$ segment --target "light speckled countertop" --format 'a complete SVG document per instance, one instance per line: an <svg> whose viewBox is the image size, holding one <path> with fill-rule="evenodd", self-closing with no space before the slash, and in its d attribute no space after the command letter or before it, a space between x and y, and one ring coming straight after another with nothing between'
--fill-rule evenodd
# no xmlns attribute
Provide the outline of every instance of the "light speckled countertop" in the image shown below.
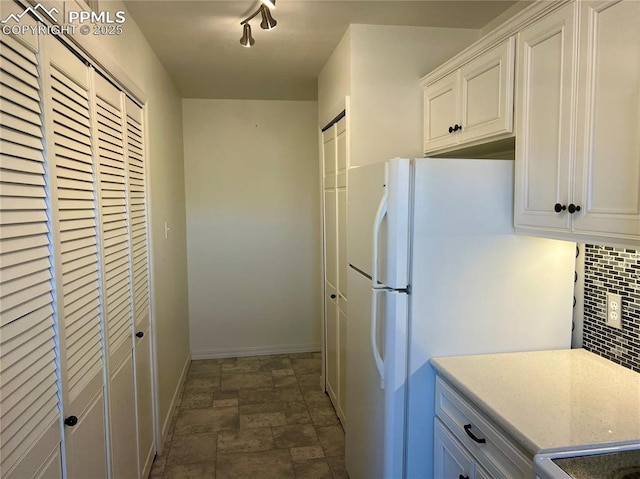
<svg viewBox="0 0 640 479"><path fill-rule="evenodd" d="M570 450L598 445L619 445L637 442L640 448L640 375L585 350L577 349L432 358L431 362L440 375L457 388L533 455L543 452Z"/></svg>

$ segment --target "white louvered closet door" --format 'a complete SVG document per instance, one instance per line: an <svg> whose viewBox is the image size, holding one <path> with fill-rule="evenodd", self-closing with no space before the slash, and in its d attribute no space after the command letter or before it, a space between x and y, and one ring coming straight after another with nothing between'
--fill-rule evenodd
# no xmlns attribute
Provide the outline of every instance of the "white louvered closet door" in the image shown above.
<svg viewBox="0 0 640 479"><path fill-rule="evenodd" d="M126 144L130 234L131 240L134 322L136 334L134 351L135 355L139 461L140 477L146 477L150 470L155 453L153 426L152 384L151 371L151 348L148 244L146 205L146 180L144 154L143 109L126 97L125 107L126 115Z"/></svg>
<svg viewBox="0 0 640 479"><path fill-rule="evenodd" d="M135 379L133 355L132 277L127 192L127 173L125 147L124 95L95 71L93 75L95 109L94 130L97 141L97 162L99 166L99 196L102 245L104 298L106 306L106 320L109 381L109 413L112 477L117 478L136 478L138 473L138 456L136 436L136 412Z"/></svg>
<svg viewBox="0 0 640 479"><path fill-rule="evenodd" d="M55 319L52 275L51 240L47 210L47 191L43 136L38 38L26 36L20 39L3 34L0 38L0 329L0 468L3 478L46 477L61 477L60 439L61 433L55 343Z"/></svg>
<svg viewBox="0 0 640 479"><path fill-rule="evenodd" d="M65 421L65 444L67 479L102 478L107 477L102 310L96 197L94 193L95 177L91 123L90 80L88 67L54 38L47 37L47 50L50 61L47 77L47 139L49 156L55 165L50 174L52 181L52 205L56 251L56 278L61 350L63 354L61 365Z"/></svg>

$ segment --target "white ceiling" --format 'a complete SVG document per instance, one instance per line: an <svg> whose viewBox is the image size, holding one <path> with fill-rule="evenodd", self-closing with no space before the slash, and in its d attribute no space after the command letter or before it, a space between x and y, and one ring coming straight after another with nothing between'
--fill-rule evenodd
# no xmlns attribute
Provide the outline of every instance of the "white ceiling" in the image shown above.
<svg viewBox="0 0 640 479"><path fill-rule="evenodd" d="M369 24L469 28L479 29L512 5L514 0L434 0L392 1L290 0L277 0L277 7L272 13L278 24L274 31L261 30L259 16L251 22L255 44L252 48L244 48L238 43L243 31L239 23L260 5L260 1L180 0L125 0L127 7L183 96L187 98L317 100L317 76L349 25L353 23Z"/></svg>

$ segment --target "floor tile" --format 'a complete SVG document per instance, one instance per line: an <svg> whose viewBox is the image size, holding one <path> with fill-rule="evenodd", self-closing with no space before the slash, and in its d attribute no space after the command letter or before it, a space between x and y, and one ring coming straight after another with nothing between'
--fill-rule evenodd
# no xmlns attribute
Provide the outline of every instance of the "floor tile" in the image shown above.
<svg viewBox="0 0 640 479"><path fill-rule="evenodd" d="M232 407L222 408L200 409L183 410L179 411L174 434L176 435L199 434L213 432L228 429L237 429L239 424L239 419L238 408Z"/></svg>
<svg viewBox="0 0 640 479"><path fill-rule="evenodd" d="M334 406L315 403L312 403L308 405L309 414L314 425L317 426L327 426L340 425L340 422L333 407Z"/></svg>
<svg viewBox="0 0 640 479"><path fill-rule="evenodd" d="M273 376L273 383L275 388L298 387L298 382L296 376Z"/></svg>
<svg viewBox="0 0 640 479"><path fill-rule="evenodd" d="M221 390L238 390L245 389L268 388L273 388L273 380L270 372L250 372L248 373L223 373L221 377Z"/></svg>
<svg viewBox="0 0 640 479"><path fill-rule="evenodd" d="M325 427L316 427L317 436L323 448L326 457L337 456L344 456L344 432L341 426L327 426Z"/></svg>
<svg viewBox="0 0 640 479"><path fill-rule="evenodd" d="M296 373L296 377L299 385L302 389L309 390L313 389L317 390L321 390L321 378L319 373L315 373L297 374Z"/></svg>
<svg viewBox="0 0 640 479"><path fill-rule="evenodd" d="M195 379L200 378L204 378L219 377L221 373L221 364L215 360L196 360L191 362L190 367L188 373L188 378Z"/></svg>
<svg viewBox="0 0 640 479"><path fill-rule="evenodd" d="M310 390L304 391L303 395L305 402L310 405L314 404L315 405L322 405L332 407L332 404L329 396L318 388L317 390Z"/></svg>
<svg viewBox="0 0 640 479"><path fill-rule="evenodd" d="M238 400L239 399L236 398L232 399L214 399L212 403L212 407L216 408L221 407L237 407L238 405Z"/></svg>
<svg viewBox="0 0 640 479"><path fill-rule="evenodd" d="M182 464L168 465L165 470L163 477L163 479L215 479L216 475L216 463L206 463L204 464Z"/></svg>
<svg viewBox="0 0 640 479"><path fill-rule="evenodd" d="M303 395L300 389L297 384L294 386L281 387L276 390L279 392L280 398L282 401L286 402L303 401L304 399Z"/></svg>
<svg viewBox="0 0 640 479"><path fill-rule="evenodd" d="M221 365L221 371L224 375L224 373L245 373L256 372L260 371L260 361L256 359L248 359L248 360L231 363L226 363Z"/></svg>
<svg viewBox="0 0 640 479"><path fill-rule="evenodd" d="M279 358L261 359L260 362L260 369L263 371L279 370L286 369L292 369L292 365L290 359L287 357L283 357Z"/></svg>
<svg viewBox="0 0 640 479"><path fill-rule="evenodd" d="M208 392L213 393L215 390L220 388L220 376L205 378L189 378L185 381L184 392Z"/></svg>
<svg viewBox="0 0 640 479"><path fill-rule="evenodd" d="M285 415L287 420L287 424L308 424L312 422L306 403L302 401L295 402L287 402L283 403Z"/></svg>
<svg viewBox="0 0 640 479"><path fill-rule="evenodd" d="M240 406L248 404L253 404L265 402L275 402L282 401L279 390L272 388L256 388L252 389L242 389L238 391L239 403Z"/></svg>
<svg viewBox="0 0 640 479"><path fill-rule="evenodd" d="M247 453L219 453L217 464L217 479L294 479L294 475L293 466L290 455L288 450L274 450L270 451Z"/></svg>
<svg viewBox="0 0 640 479"><path fill-rule="evenodd" d="M182 409L195 409L212 407L213 401L213 392L189 391L185 390L182 397L179 408Z"/></svg>
<svg viewBox="0 0 640 479"><path fill-rule="evenodd" d="M284 412L273 412L271 413L247 414L240 415L240 428L243 429L258 428L267 427L282 426L287 424L286 417Z"/></svg>
<svg viewBox="0 0 640 479"><path fill-rule="evenodd" d="M167 465L201 463L209 463L215 461L217 444L217 433L209 433L207 434L187 435L181 436L179 435L174 437L167 460Z"/></svg>
<svg viewBox="0 0 640 479"><path fill-rule="evenodd" d="M345 461L344 456L333 456L325 458L333 474L333 479L348 479L348 475L346 469Z"/></svg>
<svg viewBox="0 0 640 479"><path fill-rule="evenodd" d="M251 414L271 413L284 411L284 407L282 401L276 401L272 402L265 402L261 403L249 404L239 406L239 411L240 415Z"/></svg>
<svg viewBox="0 0 640 479"><path fill-rule="evenodd" d="M218 442L217 446L219 452L228 453L239 453L256 452L274 449L273 435L270 428L243 429L231 431L220 431L218 434Z"/></svg>
<svg viewBox="0 0 640 479"><path fill-rule="evenodd" d="M302 447L294 447L290 449L291 456L294 463L306 461L312 459L324 458L324 452L321 446L304 446Z"/></svg>
<svg viewBox="0 0 640 479"><path fill-rule="evenodd" d="M318 437L315 428L311 425L286 425L288 426L272 427L272 431L274 440L274 444L276 448L287 448L319 445Z"/></svg>
<svg viewBox="0 0 640 479"><path fill-rule="evenodd" d="M332 473L325 459L314 459L303 462L294 464L294 471L296 479L333 479Z"/></svg>
<svg viewBox="0 0 640 479"><path fill-rule="evenodd" d="M300 358L298 359L292 359L291 361L293 369L297 372L295 373L297 374L321 373L321 361L317 359L311 358Z"/></svg>
<svg viewBox="0 0 640 479"><path fill-rule="evenodd" d="M294 354L192 361L179 404L174 413L163 454L155 459L150 479L204 479L208 478L227 479L239 478L254 479L312 479L319 478L348 479L344 464L344 434L328 396L322 392L320 384L321 355L317 353L298 353Z"/></svg>

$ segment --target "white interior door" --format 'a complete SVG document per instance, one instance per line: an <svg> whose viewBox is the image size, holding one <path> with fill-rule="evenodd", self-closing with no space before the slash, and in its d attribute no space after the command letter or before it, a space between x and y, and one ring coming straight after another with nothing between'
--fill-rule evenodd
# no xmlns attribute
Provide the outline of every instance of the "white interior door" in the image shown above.
<svg viewBox="0 0 640 479"><path fill-rule="evenodd" d="M150 470L155 454L153 419L151 342L150 312L148 244L146 175L142 108L128 98L125 100L126 122L126 139L127 173L132 271L133 302L135 339L134 350L135 357L137 413L139 466L139 477L146 477Z"/></svg>
<svg viewBox="0 0 640 479"><path fill-rule="evenodd" d="M53 477L62 477L60 450L61 435L56 345L54 319L51 245L52 241L48 225L45 157L43 151L41 72L38 37L2 35L0 39L0 249L0 404L0 468L3 478L33 477L43 474ZM15 4L2 2L2 16L22 11Z"/></svg>
<svg viewBox="0 0 640 479"><path fill-rule="evenodd" d="M127 188L127 169L125 151L125 127L123 94L95 71L93 75L95 113L94 128L97 144L97 160L99 167L99 177L100 230L102 238L103 286L106 318L105 324L108 356L109 396L109 417L111 464L114 477L134 478L138 475L137 432L135 410L136 403L133 358L133 332L132 277Z"/></svg>
<svg viewBox="0 0 640 479"><path fill-rule="evenodd" d="M105 403L103 375L104 371L103 341L101 323L101 299L99 273L97 206L94 190L95 174L92 151L95 139L92 134L89 70L82 62L53 37L47 37L47 48L51 62L46 79L48 107L47 115L48 149L55 167L51 173L52 186L55 196L52 201L54 236L59 247L59 254L56 260L57 280L57 299L60 328L60 350L64 352L61 362L65 422L66 474L68 478L107 477Z"/></svg>

